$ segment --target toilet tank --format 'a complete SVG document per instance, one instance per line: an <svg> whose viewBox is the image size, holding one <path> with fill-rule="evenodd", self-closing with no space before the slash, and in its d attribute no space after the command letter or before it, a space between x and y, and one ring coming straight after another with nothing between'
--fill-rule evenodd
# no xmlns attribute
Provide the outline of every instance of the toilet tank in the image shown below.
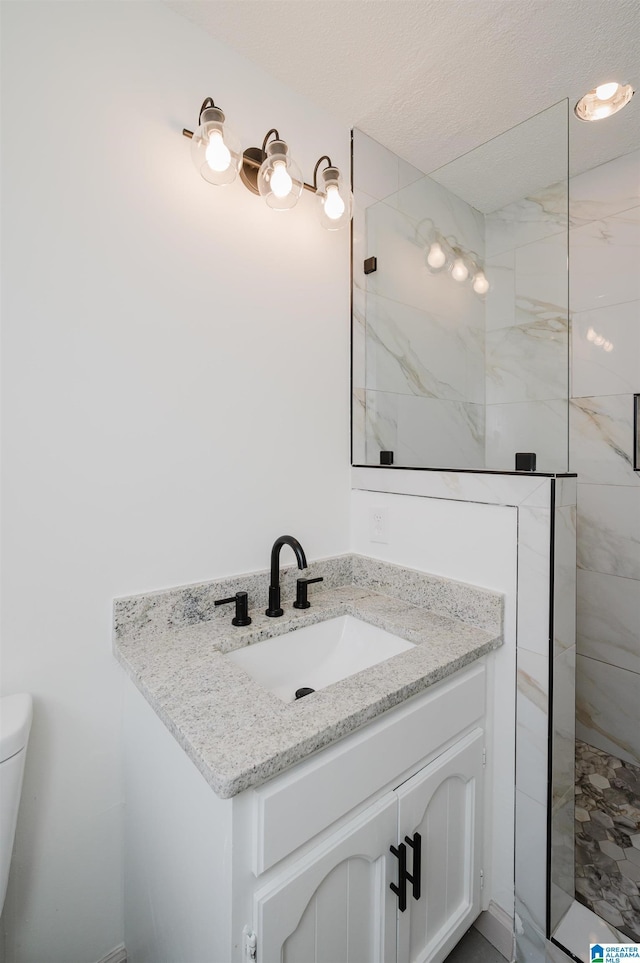
<svg viewBox="0 0 640 963"><path fill-rule="evenodd" d="M24 694L0 697L0 912L2 911L8 879L22 785L26 752L32 718L32 701L31 696Z"/></svg>

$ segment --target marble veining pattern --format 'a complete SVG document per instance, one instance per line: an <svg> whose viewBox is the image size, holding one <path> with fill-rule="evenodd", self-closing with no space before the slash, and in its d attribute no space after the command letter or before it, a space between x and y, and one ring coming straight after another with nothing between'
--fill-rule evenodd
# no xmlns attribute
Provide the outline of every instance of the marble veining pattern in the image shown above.
<svg viewBox="0 0 640 963"><path fill-rule="evenodd" d="M571 179L570 202L570 214L572 227L587 224L630 209L640 205L640 150L636 150L576 176Z"/></svg>
<svg viewBox="0 0 640 963"><path fill-rule="evenodd" d="M420 467L426 464L451 468L484 468L484 407L481 405L403 395L398 395L397 400L397 461L401 465Z"/></svg>
<svg viewBox="0 0 640 963"><path fill-rule="evenodd" d="M523 505L536 508L550 508L550 489L549 478L527 473L511 474L471 473L446 470L412 471L399 471L393 468L375 468L364 466L353 466L351 473L351 487L357 489L465 501L475 501L497 505ZM566 482L570 485L575 484L575 477L556 478L556 485Z"/></svg>
<svg viewBox="0 0 640 963"><path fill-rule="evenodd" d="M566 319L568 314L568 303L567 234L560 234L536 243L517 248L515 259L515 290L516 306L515 319L517 323L529 323L533 320L551 320L555 318Z"/></svg>
<svg viewBox="0 0 640 963"><path fill-rule="evenodd" d="M571 261L570 284L572 310L578 312L604 306L640 300L640 275L637 268L640 257L640 206L571 231Z"/></svg>
<svg viewBox="0 0 640 963"><path fill-rule="evenodd" d="M547 810L546 805L530 798L526 793L516 788L515 799L517 832L516 837L516 856L515 861L517 905L521 904L518 912L522 919L527 919L537 934L545 933L547 859L546 846L541 846L539 841L546 839L547 825Z"/></svg>
<svg viewBox="0 0 640 963"><path fill-rule="evenodd" d="M261 606L256 610L250 607L252 626L232 629L228 611L222 620L213 607L213 599L251 587L251 594L267 585L265 572L115 602L115 654L136 685L218 795L225 799L282 771L501 645L503 598L496 593L357 556L345 556L314 563L309 574L325 573L325 582L310 587L311 609L295 610L286 602L283 618L269 619L262 612L266 592L260 591ZM228 650L347 613L416 643L414 648L288 705L255 683L245 672L224 657ZM285 573L287 587L282 597L292 599L297 568ZM413 593L439 611L430 610L405 599ZM492 626L489 631L469 622Z"/></svg>
<svg viewBox="0 0 640 963"><path fill-rule="evenodd" d="M484 343L481 329L451 324L449 320L440 318L429 311L421 310L369 293L366 308L367 354L367 388L407 393L428 397L462 401L483 402Z"/></svg>
<svg viewBox="0 0 640 963"><path fill-rule="evenodd" d="M590 745L578 741L576 745L576 898L626 936L640 943L640 769Z"/></svg>
<svg viewBox="0 0 640 963"><path fill-rule="evenodd" d="M486 216L486 245L487 255L493 255L558 234L566 233L568 218L568 202L566 182L560 182L520 200L513 202Z"/></svg>
<svg viewBox="0 0 640 963"><path fill-rule="evenodd" d="M511 470L515 467L515 453L519 451L533 451L537 453L537 467L539 471L566 473L568 460L567 445L568 417L568 401L559 399L486 405L486 469Z"/></svg>
<svg viewBox="0 0 640 963"><path fill-rule="evenodd" d="M511 250L487 258L485 265L485 272L491 286L485 298L485 327L487 331L510 326L515 323L515 251Z"/></svg>
<svg viewBox="0 0 640 963"><path fill-rule="evenodd" d="M354 219L354 287L366 290L366 306L358 293L354 300L355 359L354 364L354 388L366 387L364 421L366 462L377 465L381 448L394 450L396 464L484 468L484 305L468 285L457 285L446 271L434 276L427 271L424 259L425 247L434 228L482 262L484 257L484 217L440 184L407 165L385 149L358 133L354 135L357 214ZM361 277L362 258L371 255L378 257L378 271ZM354 425L363 426L359 397L354 398ZM361 330L365 331L363 352Z"/></svg>
<svg viewBox="0 0 640 963"><path fill-rule="evenodd" d="M640 583L636 580L582 570L577 571L577 641L579 654L637 673L640 681Z"/></svg>
<svg viewBox="0 0 640 963"><path fill-rule="evenodd" d="M640 475L635 472L633 466L633 396L629 394L616 394L599 397L581 397L572 399L570 411L572 446L572 467L578 474L582 484L624 485L640 486Z"/></svg>
<svg viewBox="0 0 640 963"><path fill-rule="evenodd" d="M558 656L563 651L576 645L576 540L577 518L575 499L575 492L573 497L574 505L559 505L560 495L558 491L555 510L554 614L554 656ZM561 488L559 482L555 488Z"/></svg>
<svg viewBox="0 0 640 963"><path fill-rule="evenodd" d="M550 870L551 893L550 908L550 929L552 933L575 899L574 790L573 777L567 795L554 804L552 812L552 840ZM572 762L575 757L575 747L572 743Z"/></svg>
<svg viewBox="0 0 640 963"><path fill-rule="evenodd" d="M375 465L379 464L379 451L384 450L398 451L398 395L390 392L376 391L365 391L364 395L365 401L364 421L365 427L365 443L366 463ZM396 462L400 462L399 455L394 455Z"/></svg>
<svg viewBox="0 0 640 963"><path fill-rule="evenodd" d="M594 306L588 310L572 314L572 398L601 396L619 394L631 394L637 391L640 383L640 301L636 300L604 307Z"/></svg>
<svg viewBox="0 0 640 963"><path fill-rule="evenodd" d="M637 673L582 655L577 656L576 693L576 731L578 738L635 765L640 766L640 748L638 734L640 677Z"/></svg>
<svg viewBox="0 0 640 963"><path fill-rule="evenodd" d="M544 319L500 329L488 333L486 339L486 404L499 404L562 398L567 392L568 350L568 331L566 319L555 316L548 320Z"/></svg>
<svg viewBox="0 0 640 963"><path fill-rule="evenodd" d="M516 765L516 785L519 790L546 807L549 697L548 692L549 666L548 656L535 653L519 647L517 658L517 742Z"/></svg>
<svg viewBox="0 0 640 963"><path fill-rule="evenodd" d="M577 553L578 566L583 569L640 580L640 486L602 485L578 483Z"/></svg>
<svg viewBox="0 0 640 963"><path fill-rule="evenodd" d="M554 658L553 669L553 697L552 760L552 799L554 807L563 797L572 792L574 783L574 769L576 714L575 710L576 700L575 688L576 650L574 645Z"/></svg>

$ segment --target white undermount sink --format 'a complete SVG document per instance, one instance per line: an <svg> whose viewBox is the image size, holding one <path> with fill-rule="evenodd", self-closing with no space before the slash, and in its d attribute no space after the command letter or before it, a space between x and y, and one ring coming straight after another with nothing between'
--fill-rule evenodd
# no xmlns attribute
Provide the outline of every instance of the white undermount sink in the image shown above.
<svg viewBox="0 0 640 963"><path fill-rule="evenodd" d="M409 649L415 644L348 615L331 619L229 652L226 657L243 669L258 683L286 702L294 702L296 690L305 687L318 690Z"/></svg>

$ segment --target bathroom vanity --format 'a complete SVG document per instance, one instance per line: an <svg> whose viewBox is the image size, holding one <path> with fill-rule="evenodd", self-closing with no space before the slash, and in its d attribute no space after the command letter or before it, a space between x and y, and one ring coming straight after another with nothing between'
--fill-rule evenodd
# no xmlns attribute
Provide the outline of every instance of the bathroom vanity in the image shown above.
<svg viewBox="0 0 640 963"><path fill-rule="evenodd" d="M494 593L461 585L443 580L380 563L350 559L348 572L330 572L334 559L313 566L326 572L323 590L313 596L311 609L300 615L285 604L285 620L276 626L257 617L251 627L234 633L218 617L179 625L175 613L191 607L155 596L163 631L145 601L124 600L116 605L116 654L130 675L125 694L126 826L125 929L127 950L133 963L234 963L254 959L262 963L441 962L483 907L484 779L487 743L486 688L492 650L501 644L502 599ZM252 641L346 612L417 643L409 650L290 704L258 685L225 655L253 633ZM432 608L407 603L406 595L432 603ZM439 613L457 606L457 618Z"/></svg>

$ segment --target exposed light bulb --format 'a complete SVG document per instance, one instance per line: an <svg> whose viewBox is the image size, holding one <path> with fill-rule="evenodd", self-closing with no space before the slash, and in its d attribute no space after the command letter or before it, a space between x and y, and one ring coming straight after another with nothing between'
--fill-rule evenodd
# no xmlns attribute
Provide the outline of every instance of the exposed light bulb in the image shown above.
<svg viewBox="0 0 640 963"><path fill-rule="evenodd" d="M462 258L456 258L451 269L451 274L454 280L461 282L465 281L469 275L469 271Z"/></svg>
<svg viewBox="0 0 640 963"><path fill-rule="evenodd" d="M272 193L278 198L285 198L291 192L293 184L292 179L287 170L285 161L277 160L274 164L270 180L270 185Z"/></svg>
<svg viewBox="0 0 640 963"><path fill-rule="evenodd" d="M480 295L486 294L490 286L486 277L482 271L479 271L475 276L473 280L473 290Z"/></svg>
<svg viewBox="0 0 640 963"><path fill-rule="evenodd" d="M207 164L211 170L218 172L223 172L227 170L231 162L231 154L224 142L222 134L219 130L213 130L210 135L208 144L205 154Z"/></svg>
<svg viewBox="0 0 640 963"><path fill-rule="evenodd" d="M341 217L345 210L345 204L339 193L338 186L334 184L328 186L326 192L326 197L324 201L324 209L325 213L330 219L335 220Z"/></svg>
<svg viewBox="0 0 640 963"><path fill-rule="evenodd" d="M427 262L429 266L435 269L443 267L446 261L446 255L440 243L436 241L430 245L429 251L427 257Z"/></svg>
<svg viewBox="0 0 640 963"><path fill-rule="evenodd" d="M613 349L614 345L610 342L606 342L604 346L604 350L607 352L611 352Z"/></svg>
<svg viewBox="0 0 640 963"><path fill-rule="evenodd" d="M595 88L596 95L598 99L603 101L608 100L618 91L619 85L617 82L612 82L600 85Z"/></svg>

